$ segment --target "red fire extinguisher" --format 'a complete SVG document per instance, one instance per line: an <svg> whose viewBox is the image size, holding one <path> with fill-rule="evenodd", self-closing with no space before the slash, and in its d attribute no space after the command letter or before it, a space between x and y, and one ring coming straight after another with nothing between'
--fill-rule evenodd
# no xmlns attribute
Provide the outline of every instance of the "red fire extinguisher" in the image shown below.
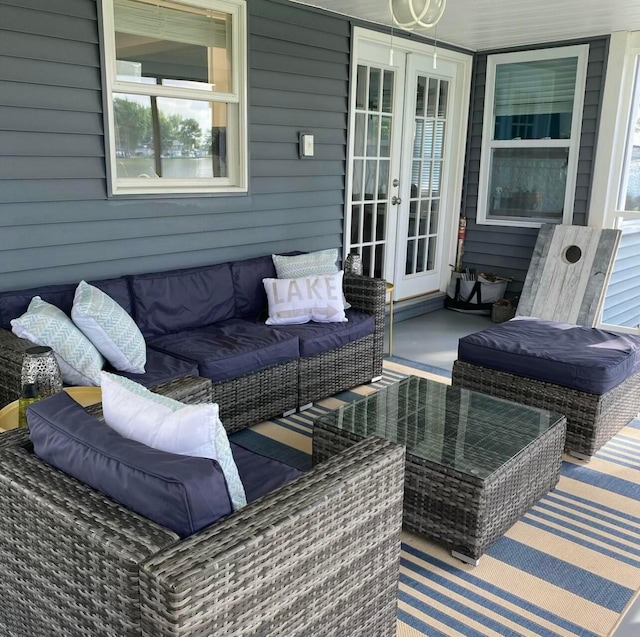
<svg viewBox="0 0 640 637"><path fill-rule="evenodd" d="M458 236L457 254L456 261L456 271L462 271L462 258L464 247L464 243L466 235L466 217L461 216L459 221Z"/></svg>

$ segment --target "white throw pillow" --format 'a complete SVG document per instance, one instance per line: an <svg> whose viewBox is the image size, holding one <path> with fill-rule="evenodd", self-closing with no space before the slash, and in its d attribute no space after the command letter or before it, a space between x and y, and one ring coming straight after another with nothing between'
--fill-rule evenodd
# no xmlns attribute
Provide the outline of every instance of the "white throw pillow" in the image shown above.
<svg viewBox="0 0 640 637"><path fill-rule="evenodd" d="M145 373L146 355L146 346L143 335L131 317L119 304L101 290L81 280L76 289L71 315L73 321L116 370L139 374Z"/></svg>
<svg viewBox="0 0 640 637"><path fill-rule="evenodd" d="M234 510L246 505L246 495L231 450L225 429L219 418L219 408L217 403L189 405L155 393L129 379L102 371L102 406L105 423L125 438L132 439L158 450L183 455L216 459L223 471Z"/></svg>
<svg viewBox="0 0 640 637"><path fill-rule="evenodd" d="M342 285L343 271L332 274L311 276L295 279L262 279L268 299L269 316L265 324L274 325L302 324L311 321L323 323L336 322L346 322L342 293Z"/></svg>
<svg viewBox="0 0 640 637"><path fill-rule="evenodd" d="M80 331L63 311L36 296L31 301L25 314L11 321L13 333L38 345L51 347L55 355L65 384L83 386L100 384L100 373L104 364L104 358L86 336Z"/></svg>

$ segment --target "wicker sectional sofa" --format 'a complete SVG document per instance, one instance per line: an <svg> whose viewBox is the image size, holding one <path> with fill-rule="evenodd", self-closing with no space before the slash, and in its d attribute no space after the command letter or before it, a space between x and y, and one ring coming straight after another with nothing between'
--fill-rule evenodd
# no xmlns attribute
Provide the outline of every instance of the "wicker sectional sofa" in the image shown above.
<svg viewBox="0 0 640 637"><path fill-rule="evenodd" d="M0 602L0 634L16 637L163 637L230 636L337 637L383 637L395 635L404 470L404 447L376 438L367 439L236 512L182 540L172 531L152 522L43 462L34 454L27 429L21 428L0 434L0 540L3 568ZM208 379L189 377L157 386L155 390L187 403L202 403L213 399L216 391ZM100 418L100 405L89 409Z"/></svg>
<svg viewBox="0 0 640 637"><path fill-rule="evenodd" d="M351 306L347 311L348 323L265 326L267 302L262 279L276 277L271 255L241 261L163 272L125 276L114 279L90 282L119 303L134 319L145 337L147 345L146 374L123 374L147 386L187 375L203 376L212 380L214 399L220 406L222 420L229 432L236 431L380 376L382 372L385 296L384 280L355 275L344 275L344 294ZM37 295L70 314L76 283L0 293L0 408L19 397L22 355L32 344L15 336L11 331L10 321L24 313L31 299Z"/></svg>

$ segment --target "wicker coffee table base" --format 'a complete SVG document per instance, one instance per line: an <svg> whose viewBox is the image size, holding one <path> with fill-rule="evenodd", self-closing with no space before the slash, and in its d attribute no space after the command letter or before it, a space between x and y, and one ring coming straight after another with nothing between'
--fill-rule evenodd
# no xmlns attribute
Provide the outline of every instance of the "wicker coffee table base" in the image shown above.
<svg viewBox="0 0 640 637"><path fill-rule="evenodd" d="M587 460L632 419L637 416L640 408L640 372L630 376L622 383L605 394L599 395L585 392L468 363L459 360L454 363L452 380L453 384L472 390L565 415L567 420L566 452L576 457Z"/></svg>
<svg viewBox="0 0 640 637"><path fill-rule="evenodd" d="M471 476L420 458L408 452L406 457L403 517L403 527L407 530L429 538L447 546L455 557L476 566L479 559L489 546L514 524L534 503L556 486L559 479L567 421L563 418L485 480ZM357 435L316 421L313 435L313 464L323 462L362 439Z"/></svg>

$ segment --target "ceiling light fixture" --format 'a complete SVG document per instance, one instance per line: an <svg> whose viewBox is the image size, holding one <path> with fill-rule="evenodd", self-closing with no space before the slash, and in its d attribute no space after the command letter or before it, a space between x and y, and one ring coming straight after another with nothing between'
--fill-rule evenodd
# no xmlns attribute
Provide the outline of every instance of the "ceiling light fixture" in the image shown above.
<svg viewBox="0 0 640 637"><path fill-rule="evenodd" d="M435 26L441 18L444 12L446 4L446 0L389 0L389 8L394 24L401 28L409 31L419 27L422 28L430 28Z"/></svg>

